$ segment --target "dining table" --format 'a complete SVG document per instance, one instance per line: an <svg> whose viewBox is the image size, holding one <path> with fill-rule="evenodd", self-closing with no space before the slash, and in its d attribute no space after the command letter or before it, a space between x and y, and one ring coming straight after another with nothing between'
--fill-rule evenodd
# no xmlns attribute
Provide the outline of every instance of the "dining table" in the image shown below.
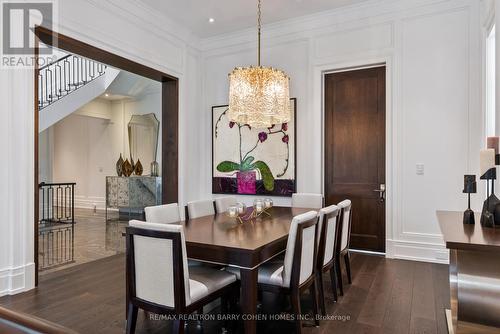
<svg viewBox="0 0 500 334"><path fill-rule="evenodd" d="M185 234L187 254L189 259L227 266L240 268L241 291L240 300L241 309L244 322L244 332L248 334L256 333L257 327L258 270L260 265L279 255L285 251L291 223L294 216L313 210L308 208L275 207L268 209L258 217L247 221L241 221L224 213L200 217L181 222L185 227Z"/></svg>

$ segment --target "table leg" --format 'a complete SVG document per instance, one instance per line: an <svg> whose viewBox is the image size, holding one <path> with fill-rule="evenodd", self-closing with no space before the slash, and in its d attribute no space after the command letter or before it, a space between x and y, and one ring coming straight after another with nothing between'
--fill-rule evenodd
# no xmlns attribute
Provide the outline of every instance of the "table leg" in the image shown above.
<svg viewBox="0 0 500 334"><path fill-rule="evenodd" d="M246 320L244 320L244 332L247 334L252 334L256 333L256 320L251 316L256 315L257 311L257 289L258 268L253 269L240 269L241 279L241 296L240 303L243 315L245 316Z"/></svg>

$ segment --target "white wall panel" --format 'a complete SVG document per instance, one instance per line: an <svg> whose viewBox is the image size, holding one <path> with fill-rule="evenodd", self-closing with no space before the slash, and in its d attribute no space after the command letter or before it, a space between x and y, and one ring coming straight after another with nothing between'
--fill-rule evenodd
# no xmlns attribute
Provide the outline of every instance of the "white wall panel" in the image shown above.
<svg viewBox="0 0 500 334"><path fill-rule="evenodd" d="M464 197L459 194L463 184L463 176L467 169L469 132L468 128L469 106L469 40L468 36L469 22L468 12L464 10L442 13L413 18L402 21L402 49L401 90L402 140L401 144L402 158L402 221L403 233L420 233L439 234L440 231L435 213L436 209L462 210L464 205ZM416 163L425 164L425 175L416 175ZM478 151L474 153L478 158Z"/></svg>
<svg viewBox="0 0 500 334"><path fill-rule="evenodd" d="M392 25L388 23L384 24L350 30L332 33L317 37L314 42L314 57L318 58L333 57L347 54L351 54L373 50L378 50L393 47L393 32Z"/></svg>

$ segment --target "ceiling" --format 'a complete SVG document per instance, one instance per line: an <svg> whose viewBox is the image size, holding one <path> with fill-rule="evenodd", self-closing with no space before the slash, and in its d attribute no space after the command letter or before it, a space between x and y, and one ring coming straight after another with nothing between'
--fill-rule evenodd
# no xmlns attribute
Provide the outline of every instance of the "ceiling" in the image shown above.
<svg viewBox="0 0 500 334"><path fill-rule="evenodd" d="M257 0L140 0L140 1L190 30L200 38L204 38L256 26ZM262 20L264 24L271 23L333 9L362 2L367 0L262 0ZM215 22L209 24L209 18L214 18Z"/></svg>

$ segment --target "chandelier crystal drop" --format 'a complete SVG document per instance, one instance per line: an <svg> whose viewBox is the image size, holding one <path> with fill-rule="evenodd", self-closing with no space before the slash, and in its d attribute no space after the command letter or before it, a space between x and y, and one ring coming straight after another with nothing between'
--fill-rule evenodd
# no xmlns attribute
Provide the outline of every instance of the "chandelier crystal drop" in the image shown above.
<svg viewBox="0 0 500 334"><path fill-rule="evenodd" d="M270 67L265 67L260 65L261 12L261 0L258 0L258 66L242 67L235 68L229 75L229 105L228 116L229 120L241 124L247 124L255 128L265 128L270 127L275 124L287 123L290 119L289 77L283 71Z"/></svg>

